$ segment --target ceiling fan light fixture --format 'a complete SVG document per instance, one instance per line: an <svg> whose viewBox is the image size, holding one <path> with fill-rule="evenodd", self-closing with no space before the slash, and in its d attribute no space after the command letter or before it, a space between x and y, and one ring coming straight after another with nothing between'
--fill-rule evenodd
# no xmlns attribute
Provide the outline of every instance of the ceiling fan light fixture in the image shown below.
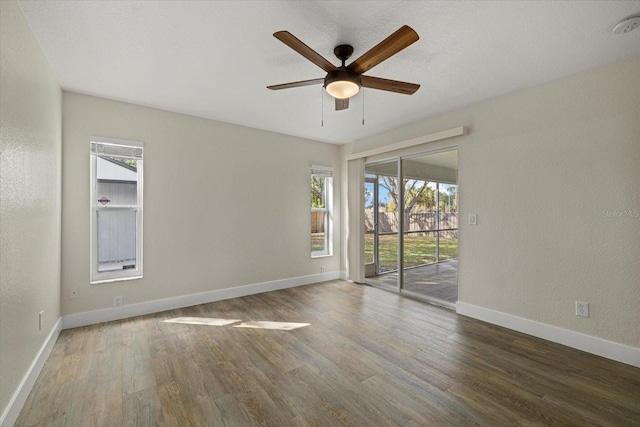
<svg viewBox="0 0 640 427"><path fill-rule="evenodd" d="M325 80L325 90L333 97L339 99L347 99L357 94L361 86L361 81L360 76L353 73L346 69L340 69L335 71L329 72Z"/></svg>
<svg viewBox="0 0 640 427"><path fill-rule="evenodd" d="M335 98L340 99L346 99L351 97L355 95L359 92L359 86L355 83L351 81L342 80L338 81L335 81L327 85L326 89L329 94Z"/></svg>

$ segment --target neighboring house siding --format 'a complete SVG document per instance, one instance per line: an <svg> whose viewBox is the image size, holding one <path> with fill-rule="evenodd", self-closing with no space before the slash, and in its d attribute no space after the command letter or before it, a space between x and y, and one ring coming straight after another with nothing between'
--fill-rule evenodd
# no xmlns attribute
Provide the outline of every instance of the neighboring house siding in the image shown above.
<svg viewBox="0 0 640 427"><path fill-rule="evenodd" d="M98 264L121 262L136 259L136 221L135 212L128 210L104 211L98 213L98 232L100 236L98 250ZM113 206L122 205L137 205L137 185L135 181L137 177L136 172L102 158L98 157L98 176L97 191L98 199L104 197L108 199L108 204Z"/></svg>

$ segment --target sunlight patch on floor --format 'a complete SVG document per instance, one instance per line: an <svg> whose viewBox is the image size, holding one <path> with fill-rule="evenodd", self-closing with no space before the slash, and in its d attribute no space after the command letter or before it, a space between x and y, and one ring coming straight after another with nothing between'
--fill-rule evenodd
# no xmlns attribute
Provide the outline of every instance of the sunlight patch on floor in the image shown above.
<svg viewBox="0 0 640 427"><path fill-rule="evenodd" d="M303 327L309 326L309 323L278 322L268 321L248 321L235 325L232 327L277 330L284 330L288 331ZM198 317L180 317L178 318L164 320L165 323L173 323L199 325L218 326L224 326L243 321L240 319L204 318Z"/></svg>
<svg viewBox="0 0 640 427"><path fill-rule="evenodd" d="M188 317L180 317L178 318L164 320L164 322L171 323L189 324L200 325L220 326L224 326L241 321L241 319L230 319L210 318Z"/></svg>
<svg viewBox="0 0 640 427"><path fill-rule="evenodd" d="M309 323L301 323L283 322L261 321L251 321L247 322L244 322L238 325L234 325L233 327L240 328L254 328L261 329L284 330L291 330L303 327L309 326Z"/></svg>

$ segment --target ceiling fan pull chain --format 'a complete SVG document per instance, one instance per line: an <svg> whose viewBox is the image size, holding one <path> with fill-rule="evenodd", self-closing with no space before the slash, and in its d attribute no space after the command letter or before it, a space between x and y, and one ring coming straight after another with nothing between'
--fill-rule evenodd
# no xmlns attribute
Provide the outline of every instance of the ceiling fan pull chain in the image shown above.
<svg viewBox="0 0 640 427"><path fill-rule="evenodd" d="M321 92L320 90L321 96L321 127L323 127L324 123L324 98L323 94L324 90L324 87L321 87Z"/></svg>
<svg viewBox="0 0 640 427"><path fill-rule="evenodd" d="M364 99L364 88L363 86L361 90L362 92L362 123L363 127L365 123L364 115L365 117Z"/></svg>

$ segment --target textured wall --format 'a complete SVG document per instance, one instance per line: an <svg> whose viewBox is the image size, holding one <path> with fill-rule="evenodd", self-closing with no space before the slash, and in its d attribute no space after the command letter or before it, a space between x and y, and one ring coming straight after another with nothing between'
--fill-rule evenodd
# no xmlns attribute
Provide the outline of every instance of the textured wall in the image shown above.
<svg viewBox="0 0 640 427"><path fill-rule="evenodd" d="M62 297L63 315L111 307L113 295L123 296L123 304L130 304L244 285L321 273L321 266L328 272L339 270L339 233L334 237L334 257L310 259L310 168L311 164L333 166L339 183L339 150L337 146L94 97L65 92L63 96L63 178ZM91 135L144 142L144 278L139 280L89 285L89 143ZM340 230L338 202L340 190L334 191L336 230ZM70 287L78 287L79 299L68 299Z"/></svg>
<svg viewBox="0 0 640 427"><path fill-rule="evenodd" d="M60 316L60 227L61 91L17 3L3 0L0 4L0 109L1 136L0 155L0 413L4 412L13 394ZM43 329L39 331L38 314L42 309L44 313Z"/></svg>
<svg viewBox="0 0 640 427"><path fill-rule="evenodd" d="M459 301L640 348L640 142L640 56L623 61L480 103L457 111L342 147L342 154L346 155L462 125L469 127L469 134L447 143L459 143L459 175L461 218L460 230ZM575 300L590 302L590 318L575 317ZM477 213L478 225L470 227L465 219L469 213Z"/></svg>

